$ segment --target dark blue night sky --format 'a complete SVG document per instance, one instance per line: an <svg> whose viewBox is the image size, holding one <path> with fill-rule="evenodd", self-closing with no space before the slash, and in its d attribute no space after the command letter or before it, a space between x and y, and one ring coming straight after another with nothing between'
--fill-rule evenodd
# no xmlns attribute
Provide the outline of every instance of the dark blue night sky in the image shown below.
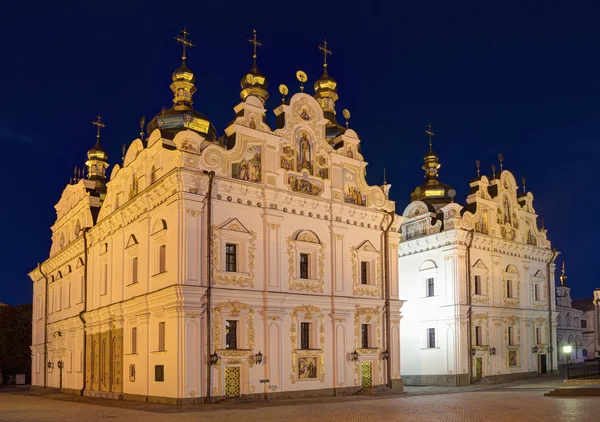
<svg viewBox="0 0 600 422"><path fill-rule="evenodd" d="M258 67L270 79L269 122L274 127L273 109L280 103L277 85L285 82L293 94L299 90L294 73L300 68L309 74L308 89L322 73L322 54L316 47L326 38L334 54L329 59L329 72L338 82L338 112L347 107L353 115L349 125L360 135L370 184L381 184L385 166L399 214L408 203L410 191L423 181L422 158L427 149L426 124L431 122L435 131L434 150L441 156L441 180L457 189L457 199L464 204L470 178L476 177L475 160L480 158L484 172L489 174L499 152L505 156L505 168L527 178L527 188L535 194L534 208L545 221L549 237L565 261L573 297L591 297L593 289L600 286L594 268L600 231L595 216L600 130L600 54L599 7L570 1L558 8L547 2L526 2L529 6L491 8L486 2L470 5L459 2L310 2L142 2L83 2L76 6L37 1L4 3L0 15L1 56L0 61L0 143L3 155L2 230L0 277L0 302L15 304L31 302L31 281L26 274L48 256L56 203L75 166L85 163L85 153L95 143L95 129L90 123L99 112L108 126L102 137L112 165L119 163L121 146L138 137L140 116L150 119L164 106L171 107L170 75L180 64L180 49L173 38L186 26L196 47L188 53L188 65L196 74L195 108L209 117L221 135L239 100L239 80L252 65L252 47L247 40L256 28L264 46L259 50Z"/></svg>

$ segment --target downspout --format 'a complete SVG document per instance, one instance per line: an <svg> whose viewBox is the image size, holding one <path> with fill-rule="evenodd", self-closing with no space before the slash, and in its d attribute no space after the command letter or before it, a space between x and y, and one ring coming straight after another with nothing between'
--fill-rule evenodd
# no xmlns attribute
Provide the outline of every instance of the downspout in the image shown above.
<svg viewBox="0 0 600 422"><path fill-rule="evenodd" d="M469 363L468 365L469 385L472 381L473 371L472 365L473 367L472 356L471 351L473 347L472 340L472 312L471 305L472 307L471 298L471 282L470 284L471 276L471 257L470 255L471 247L474 237L474 229L471 229L468 233L471 235L467 246L466 263L467 267L466 276L467 299L468 313L468 327L467 325L468 344L469 346L467 352L468 358L467 362Z"/></svg>
<svg viewBox="0 0 600 422"><path fill-rule="evenodd" d="M212 276L213 272L212 267L212 250L211 246L212 236L212 194L215 172L213 171L208 172L205 170L204 172L209 178L207 194L206 195L207 217L207 235L206 239L207 255L207 288L206 293L207 303L206 307L207 317L206 316L207 326L206 328L207 336L207 403L211 403L211 388L212 384L211 379L211 373L212 369L211 360L211 340L212 336L211 329L211 305L212 307L211 298Z"/></svg>
<svg viewBox="0 0 600 422"><path fill-rule="evenodd" d="M47 369L46 365L48 352L47 343L47 330L48 308L48 278L46 274L42 270L42 265L38 262L38 269L45 280L45 299L44 322L44 360L43 364L44 370L44 389L48 388L47 387Z"/></svg>
<svg viewBox="0 0 600 422"><path fill-rule="evenodd" d="M86 388L87 376L87 346L86 323L85 319L83 315L87 310L87 292L88 256L87 235L88 228L83 228L82 232L84 247L84 262L83 269L84 273L83 275L84 279L83 288L83 309L78 315L82 323L83 327L83 353L82 372L83 378L82 387L80 391L80 394L82 397Z"/></svg>
<svg viewBox="0 0 600 422"><path fill-rule="evenodd" d="M550 373L554 373L553 366L553 352L554 348L553 344L552 323L552 289L555 283L554 277L551 284L550 279L550 265L555 259L557 255L556 249L553 249L551 259L548 261L547 266L548 293L549 320L548 318L549 335L548 340L549 338L549 353Z"/></svg>
<svg viewBox="0 0 600 422"><path fill-rule="evenodd" d="M386 349L388 353L387 362L387 373L388 387L393 389L392 380L391 334L391 318L390 295L389 268L389 232L394 221L395 211L387 211L387 213L390 218L389 224L386 228L384 236L384 243L385 289L386 326L386 338L387 342Z"/></svg>

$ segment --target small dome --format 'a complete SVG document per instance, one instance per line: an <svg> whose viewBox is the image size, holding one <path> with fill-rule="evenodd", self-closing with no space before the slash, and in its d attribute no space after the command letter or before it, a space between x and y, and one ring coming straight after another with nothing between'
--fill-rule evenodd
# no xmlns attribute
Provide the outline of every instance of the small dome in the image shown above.
<svg viewBox="0 0 600 422"><path fill-rule="evenodd" d="M241 99L245 101L247 97L252 95L258 97L264 104L269 97L267 89L268 87L268 81L264 74L258 69L254 64L250 71L243 76L240 83L242 90L240 94Z"/></svg>
<svg viewBox="0 0 600 422"><path fill-rule="evenodd" d="M325 91L330 91L335 92L337 88L337 82L333 78L328 75L326 68L325 67L323 75L314 83L314 88L316 92Z"/></svg>

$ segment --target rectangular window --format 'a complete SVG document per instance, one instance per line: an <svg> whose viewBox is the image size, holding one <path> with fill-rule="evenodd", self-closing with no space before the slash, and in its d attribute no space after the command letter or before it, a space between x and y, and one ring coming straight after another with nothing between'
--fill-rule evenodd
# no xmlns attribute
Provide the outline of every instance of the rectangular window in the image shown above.
<svg viewBox="0 0 600 422"><path fill-rule="evenodd" d="M164 382L164 365L155 365L155 381L158 382Z"/></svg>
<svg viewBox="0 0 600 422"><path fill-rule="evenodd" d="M138 257L133 257L132 260L132 283L137 283L138 281Z"/></svg>
<svg viewBox="0 0 600 422"><path fill-rule="evenodd" d="M101 294L105 294L107 293L108 277L108 265L106 262L104 265L104 274L102 288Z"/></svg>
<svg viewBox="0 0 600 422"><path fill-rule="evenodd" d="M300 253L300 278L307 279L309 278L309 254L304 253Z"/></svg>
<svg viewBox="0 0 600 422"><path fill-rule="evenodd" d="M161 245L159 248L159 273L162 273L166 271L166 245Z"/></svg>
<svg viewBox="0 0 600 422"><path fill-rule="evenodd" d="M301 349L310 349L310 323L305 322L301 322Z"/></svg>
<svg viewBox="0 0 600 422"><path fill-rule="evenodd" d="M513 327L508 327L508 345L512 345L514 344L513 339Z"/></svg>
<svg viewBox="0 0 600 422"><path fill-rule="evenodd" d="M475 329L475 342L477 346L479 346L483 345L482 331L482 327L480 326L476 326Z"/></svg>
<svg viewBox="0 0 600 422"><path fill-rule="evenodd" d="M49 314L53 312L54 304L54 289L50 289L50 293L48 299L47 308L48 306L48 312Z"/></svg>
<svg viewBox="0 0 600 422"><path fill-rule="evenodd" d="M542 341L542 329L540 328L536 328L536 340L537 344L543 344Z"/></svg>
<svg viewBox="0 0 600 422"><path fill-rule="evenodd" d="M428 341L427 346L429 348L435 348L436 346L435 332L435 328L429 328L427 331L428 336L427 341Z"/></svg>
<svg viewBox="0 0 600 422"><path fill-rule="evenodd" d="M428 278L427 281L427 296L430 297L434 296L435 295L434 278Z"/></svg>
<svg viewBox="0 0 600 422"><path fill-rule="evenodd" d="M59 312L62 308L63 289L63 288L61 285L59 288L58 303L57 309Z"/></svg>
<svg viewBox="0 0 600 422"><path fill-rule="evenodd" d="M226 271L231 272L237 272L237 245L235 244L228 244L230 243L226 244Z"/></svg>
<svg viewBox="0 0 600 422"><path fill-rule="evenodd" d="M361 347L364 348L369 348L369 324L362 324L361 327Z"/></svg>
<svg viewBox="0 0 600 422"><path fill-rule="evenodd" d="M368 280L369 264L368 262L362 261L361 264L361 284L368 284Z"/></svg>
<svg viewBox="0 0 600 422"><path fill-rule="evenodd" d="M133 354L137 354L137 327L133 327L131 331L131 353Z"/></svg>
<svg viewBox="0 0 600 422"><path fill-rule="evenodd" d="M159 322L158 327L158 351L165 351L165 322L163 321L164 322Z"/></svg>
<svg viewBox="0 0 600 422"><path fill-rule="evenodd" d="M226 320L226 349L237 349L237 320Z"/></svg>
<svg viewBox="0 0 600 422"><path fill-rule="evenodd" d="M507 280L507 290L506 292L507 298L512 298L512 280Z"/></svg>
<svg viewBox="0 0 600 422"><path fill-rule="evenodd" d="M476 295L480 295L482 294L481 285L481 276L477 275L475 275L474 280L475 293Z"/></svg>
<svg viewBox="0 0 600 422"><path fill-rule="evenodd" d="M534 284L534 299L535 301L539 301L539 284L535 283L537 284Z"/></svg>
<svg viewBox="0 0 600 422"><path fill-rule="evenodd" d="M66 306L69 307L71 306L71 302L72 286L71 282L69 280L67 294Z"/></svg>

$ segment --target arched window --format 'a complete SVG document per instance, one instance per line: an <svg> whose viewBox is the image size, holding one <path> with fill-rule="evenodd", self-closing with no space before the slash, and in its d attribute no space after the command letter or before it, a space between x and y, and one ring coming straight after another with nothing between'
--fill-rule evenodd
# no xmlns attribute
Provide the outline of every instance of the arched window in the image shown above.
<svg viewBox="0 0 600 422"><path fill-rule="evenodd" d="M587 357L588 355L588 353L586 349L583 349L582 351L582 355L583 357Z"/></svg>
<svg viewBox="0 0 600 422"><path fill-rule="evenodd" d="M572 326L572 319L570 315L571 314L567 314L566 320L566 324L568 327Z"/></svg>
<svg viewBox="0 0 600 422"><path fill-rule="evenodd" d="M582 319L581 322L581 328L587 328L587 321Z"/></svg>

